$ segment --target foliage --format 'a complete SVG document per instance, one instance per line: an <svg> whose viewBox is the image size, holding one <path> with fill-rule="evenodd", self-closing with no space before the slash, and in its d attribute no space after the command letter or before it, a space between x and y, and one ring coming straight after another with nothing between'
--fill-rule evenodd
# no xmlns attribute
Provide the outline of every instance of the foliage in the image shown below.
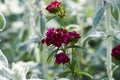
<svg viewBox="0 0 120 80"><path fill-rule="evenodd" d="M119 29L120 23L119 18L120 4L120 0L64 0L59 0L60 6L52 8L58 11L54 14L46 10L46 7L54 0L0 0L0 49L3 51L0 51L0 65L1 63L0 72L0 80L10 80L8 79L16 80L16 76L29 80L43 80L41 79L50 80L69 80L67 79L74 80L70 70L74 70L74 76L79 80L107 80L108 78L107 68L108 64L107 59L107 53L108 49L105 47L108 47L109 40L111 41L110 44L113 48L119 45L120 35L120 27ZM65 65L59 64L60 65L55 64L55 54L63 48L58 48L54 46L48 46L41 44L41 40L46 37L45 34L50 27L61 28L68 30L68 32L75 31L79 33L81 37L76 44L72 45L62 45L70 58L72 58L72 49L75 54L78 54L74 58L73 62L70 63L72 64L69 70L67 63ZM113 75L111 79L118 80L120 79L119 69L120 71L119 62L120 61L116 60L113 55L112 60L112 69ZM110 24L110 27L107 27L106 24ZM18 70L21 74L16 74ZM111 11L108 14L108 8ZM56 5L51 5L54 6ZM112 48L111 51L112 53Z"/></svg>

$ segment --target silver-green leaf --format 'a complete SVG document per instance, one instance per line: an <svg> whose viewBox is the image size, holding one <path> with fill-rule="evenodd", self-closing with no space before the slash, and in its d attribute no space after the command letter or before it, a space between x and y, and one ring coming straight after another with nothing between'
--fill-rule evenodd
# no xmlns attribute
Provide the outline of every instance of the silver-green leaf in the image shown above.
<svg viewBox="0 0 120 80"><path fill-rule="evenodd" d="M103 7L100 7L96 13L94 18L93 21L93 28L96 28L104 14L105 10L105 6L101 6Z"/></svg>

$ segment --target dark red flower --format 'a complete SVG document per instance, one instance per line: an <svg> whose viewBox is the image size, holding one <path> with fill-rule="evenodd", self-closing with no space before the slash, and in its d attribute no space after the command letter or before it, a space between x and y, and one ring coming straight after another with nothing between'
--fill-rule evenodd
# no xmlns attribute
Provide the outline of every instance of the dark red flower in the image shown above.
<svg viewBox="0 0 120 80"><path fill-rule="evenodd" d="M53 5L49 4L46 8L46 10L50 11L51 10L52 10Z"/></svg>
<svg viewBox="0 0 120 80"><path fill-rule="evenodd" d="M75 31L71 31L73 32L69 32L69 34L71 38L71 42L72 42L76 43L79 39L81 36Z"/></svg>
<svg viewBox="0 0 120 80"><path fill-rule="evenodd" d="M112 54L111 55L117 59L120 60L120 45L118 45L112 49Z"/></svg>
<svg viewBox="0 0 120 80"><path fill-rule="evenodd" d="M42 39L41 42L43 45L45 43L45 39Z"/></svg>
<svg viewBox="0 0 120 80"><path fill-rule="evenodd" d="M67 30L62 28L58 28L57 30L56 28L56 32L61 33L67 33Z"/></svg>
<svg viewBox="0 0 120 80"><path fill-rule="evenodd" d="M70 60L70 58L65 54L67 53L61 52L57 54L56 54L55 58L55 62L58 64L64 63L62 64L64 64L69 62Z"/></svg>
<svg viewBox="0 0 120 80"><path fill-rule="evenodd" d="M50 31L49 30L46 34L46 36L51 38L54 37L55 33L56 32Z"/></svg>
<svg viewBox="0 0 120 80"><path fill-rule="evenodd" d="M61 39L57 38L59 39L55 39L53 44L55 45L53 46L60 47L61 47L62 44Z"/></svg>
<svg viewBox="0 0 120 80"><path fill-rule="evenodd" d="M53 1L55 2L50 3L54 6L60 6L61 4L61 2L59 2L56 0Z"/></svg>
<svg viewBox="0 0 120 80"><path fill-rule="evenodd" d="M62 42L66 44L69 43L71 38L70 38L69 34L65 33L66 34L63 34L61 38L62 38Z"/></svg>
<svg viewBox="0 0 120 80"><path fill-rule="evenodd" d="M42 43L46 43L47 45L48 46L52 44L57 47L61 47L62 44L69 44L71 42L75 43L79 40L80 36L77 32L73 31L72 32L68 32L66 29L62 28L56 28L58 29L53 28L49 28L47 32L46 33L46 38L41 40Z"/></svg>
<svg viewBox="0 0 120 80"><path fill-rule="evenodd" d="M79 39L80 37L80 36L76 31L72 31L71 33L70 31L70 34L72 38L76 38Z"/></svg>
<svg viewBox="0 0 120 80"><path fill-rule="evenodd" d="M45 41L46 41L47 46L51 45L53 43L52 38L47 37Z"/></svg>
<svg viewBox="0 0 120 80"><path fill-rule="evenodd" d="M59 12L61 4L61 2L59 2L56 0L52 2L46 7L46 11L47 10L51 13L55 13Z"/></svg>

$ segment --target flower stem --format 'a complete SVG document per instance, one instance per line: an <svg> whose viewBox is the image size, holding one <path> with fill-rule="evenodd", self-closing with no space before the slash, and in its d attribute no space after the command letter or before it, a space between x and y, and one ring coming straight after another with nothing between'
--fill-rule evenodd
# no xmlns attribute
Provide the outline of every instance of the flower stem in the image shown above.
<svg viewBox="0 0 120 80"><path fill-rule="evenodd" d="M74 79L75 80L76 80L75 73L74 69L75 65L73 65L74 63L74 58L75 56L73 48L72 47L72 68L71 72Z"/></svg>
<svg viewBox="0 0 120 80"><path fill-rule="evenodd" d="M106 40L107 40L107 72L108 80L112 80L112 70L111 72L112 67L112 63L111 52L112 44L112 40L109 36ZM107 15L106 13L106 32L108 36L109 34L111 30L110 31L111 25L111 20L110 15L111 11L110 13L111 10L109 6L106 11Z"/></svg>

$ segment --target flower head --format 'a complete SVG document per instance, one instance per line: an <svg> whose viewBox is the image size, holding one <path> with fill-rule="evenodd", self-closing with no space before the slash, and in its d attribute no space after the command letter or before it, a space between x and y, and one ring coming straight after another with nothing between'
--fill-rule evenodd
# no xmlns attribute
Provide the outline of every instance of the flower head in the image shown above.
<svg viewBox="0 0 120 80"><path fill-rule="evenodd" d="M53 28L49 28L47 32L46 33L46 38L41 40L42 45L43 44L46 43L47 45L48 46L52 44L57 47L61 47L62 44L69 44L71 42L76 43L80 37L80 35L75 31L70 32L65 29L61 28L56 28L58 29Z"/></svg>
<svg viewBox="0 0 120 80"><path fill-rule="evenodd" d="M58 64L64 63L62 64L64 64L69 62L70 60L70 58L65 54L67 53L61 52L57 54L56 54L55 58L55 62Z"/></svg>
<svg viewBox="0 0 120 80"><path fill-rule="evenodd" d="M71 31L73 32L69 32L69 34L71 38L71 42L75 42L76 43L79 39L80 38L82 37L75 31Z"/></svg>
<svg viewBox="0 0 120 80"><path fill-rule="evenodd" d="M64 33L66 34L63 34L61 38L62 38L62 42L66 44L70 42L70 35L68 33Z"/></svg>
<svg viewBox="0 0 120 80"><path fill-rule="evenodd" d="M120 60L120 45L118 45L112 49L112 54L111 55L117 59Z"/></svg>
<svg viewBox="0 0 120 80"><path fill-rule="evenodd" d="M55 13L59 12L61 4L61 2L59 2L56 0L52 2L46 7L46 11L47 10L51 13Z"/></svg>

